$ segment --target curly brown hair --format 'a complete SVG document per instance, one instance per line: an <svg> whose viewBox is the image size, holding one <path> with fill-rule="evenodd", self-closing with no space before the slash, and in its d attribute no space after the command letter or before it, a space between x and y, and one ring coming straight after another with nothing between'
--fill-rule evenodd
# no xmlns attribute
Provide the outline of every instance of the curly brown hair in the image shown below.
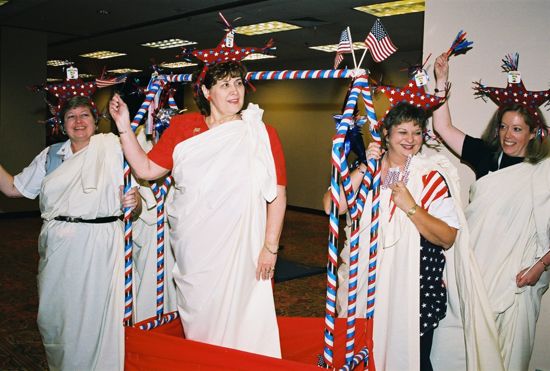
<svg viewBox="0 0 550 371"><path fill-rule="evenodd" d="M228 77L234 78L236 77L241 79L244 85L247 71L245 67L240 63L235 61L229 61L227 62L219 63L207 68L204 78L199 84L201 85L195 86L196 91L194 97L195 102L201 113L205 116L210 116L210 104L204 95L200 86L204 85L208 90L219 81ZM196 81L202 72L204 67L201 67L195 71L193 75L193 80Z"/></svg>

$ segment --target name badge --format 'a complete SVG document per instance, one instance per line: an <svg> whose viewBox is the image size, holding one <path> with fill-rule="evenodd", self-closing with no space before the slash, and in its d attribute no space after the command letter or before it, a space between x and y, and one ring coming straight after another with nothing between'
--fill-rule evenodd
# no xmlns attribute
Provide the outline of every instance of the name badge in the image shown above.
<svg viewBox="0 0 550 371"><path fill-rule="evenodd" d="M78 69L75 67L71 67L73 66L66 68L66 72L67 80L76 79L78 79Z"/></svg>
<svg viewBox="0 0 550 371"><path fill-rule="evenodd" d="M422 70L417 73L414 78L415 78L415 80L417 87L425 86L428 82L428 76L425 70Z"/></svg>
<svg viewBox="0 0 550 371"><path fill-rule="evenodd" d="M225 43L226 47L232 48L234 44L234 31L233 31L226 33Z"/></svg>
<svg viewBox="0 0 550 371"><path fill-rule="evenodd" d="M518 71L509 71L508 74L508 83L512 83L517 84L521 82L521 73Z"/></svg>

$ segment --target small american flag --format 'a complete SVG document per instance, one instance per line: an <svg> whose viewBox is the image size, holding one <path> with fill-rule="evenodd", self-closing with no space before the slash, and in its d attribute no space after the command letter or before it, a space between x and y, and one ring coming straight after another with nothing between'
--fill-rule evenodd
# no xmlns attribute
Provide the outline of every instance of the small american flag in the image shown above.
<svg viewBox="0 0 550 371"><path fill-rule="evenodd" d="M378 18L374 24L370 32L364 41L370 51L373 58L378 63L384 60L396 51L397 49L393 43L392 43L381 22Z"/></svg>
<svg viewBox="0 0 550 371"><path fill-rule="evenodd" d="M337 69L339 64L342 62L344 53L351 53L352 51L352 47L349 36L348 29L346 29L342 31L339 43L337 48L336 53L334 64L334 69Z"/></svg>
<svg viewBox="0 0 550 371"><path fill-rule="evenodd" d="M96 85L98 88L102 88L107 87L118 84L125 83L128 76L124 75L120 75L122 76L115 77L108 79L97 78L96 81Z"/></svg>

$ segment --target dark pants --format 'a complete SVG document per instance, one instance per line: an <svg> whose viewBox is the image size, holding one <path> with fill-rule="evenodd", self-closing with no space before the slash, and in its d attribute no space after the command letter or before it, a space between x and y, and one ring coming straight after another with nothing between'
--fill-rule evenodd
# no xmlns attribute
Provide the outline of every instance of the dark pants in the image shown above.
<svg viewBox="0 0 550 371"><path fill-rule="evenodd" d="M433 371L432 365L430 360L430 356L432 345L434 331L432 330L424 334L420 338L420 371Z"/></svg>

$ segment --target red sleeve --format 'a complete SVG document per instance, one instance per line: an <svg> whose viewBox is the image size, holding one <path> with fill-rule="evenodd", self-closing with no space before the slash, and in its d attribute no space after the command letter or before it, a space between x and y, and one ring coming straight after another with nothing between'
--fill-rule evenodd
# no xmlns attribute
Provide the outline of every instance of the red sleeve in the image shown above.
<svg viewBox="0 0 550 371"><path fill-rule="evenodd" d="M267 132L269 137L270 143L275 165L277 178L277 184L283 186L287 186L287 180L285 160L284 154L281 142L276 130L272 126L266 125Z"/></svg>
<svg viewBox="0 0 550 371"><path fill-rule="evenodd" d="M208 130L208 128L204 120L204 117L198 113L187 113L189 114L178 115L173 117L170 122L170 126L166 130L161 137L159 141L151 150L148 154L149 159L158 165L166 169L172 169L173 165L173 152L176 145L183 141Z"/></svg>

